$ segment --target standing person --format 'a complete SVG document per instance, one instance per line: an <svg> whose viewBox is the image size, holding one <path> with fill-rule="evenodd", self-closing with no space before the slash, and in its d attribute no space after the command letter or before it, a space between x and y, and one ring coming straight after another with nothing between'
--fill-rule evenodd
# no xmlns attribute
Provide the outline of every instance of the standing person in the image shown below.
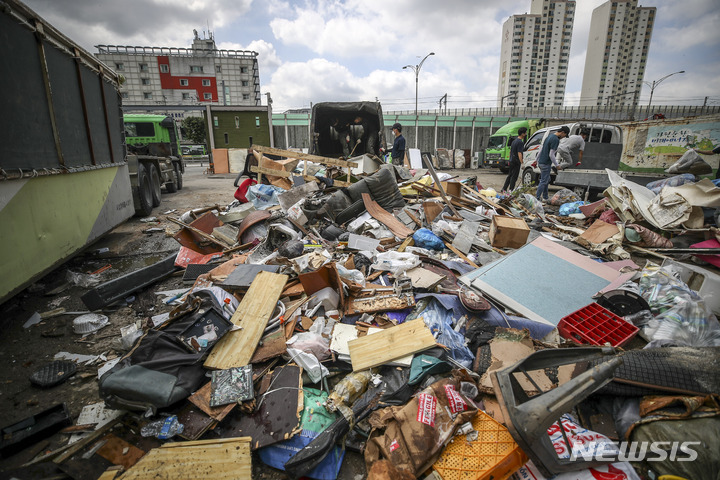
<svg viewBox="0 0 720 480"><path fill-rule="evenodd" d="M392 155L392 164L402 166L404 165L404 160L406 147L406 143L405 139L402 135L402 126L399 122L392 125L392 131L395 136L393 144Z"/></svg>
<svg viewBox="0 0 720 480"><path fill-rule="evenodd" d="M509 172L501 191L512 191L515 187L516 182L521 168L523 159L524 143L527 133L527 128L521 126L518 130L518 135L511 145L509 168Z"/></svg>
<svg viewBox="0 0 720 480"><path fill-rule="evenodd" d="M559 145L560 139L566 138L569 133L569 128L563 125L555 134L548 135L537 158L538 166L541 172L539 185L537 189L536 198L544 204L548 201L549 196L548 185L549 187L551 169L554 164L556 168L558 164L555 155Z"/></svg>
<svg viewBox="0 0 720 480"><path fill-rule="evenodd" d="M562 142L558 148L557 153L560 158L558 169L565 169L572 166L577 166L581 165L585 146L589 133L586 129L581 131L580 135L574 135L570 136Z"/></svg>

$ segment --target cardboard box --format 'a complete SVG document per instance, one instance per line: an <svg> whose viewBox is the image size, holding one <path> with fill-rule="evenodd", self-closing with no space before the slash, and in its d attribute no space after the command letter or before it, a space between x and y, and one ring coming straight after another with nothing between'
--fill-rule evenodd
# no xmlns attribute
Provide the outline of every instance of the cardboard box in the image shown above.
<svg viewBox="0 0 720 480"><path fill-rule="evenodd" d="M448 181L440 181L441 184L447 195L452 195L458 197L462 197L462 187L460 182Z"/></svg>
<svg viewBox="0 0 720 480"><path fill-rule="evenodd" d="M500 248L504 247L513 248L519 248L526 244L527 239L529 235L529 228L523 219L494 215L492 219L489 235L491 246Z"/></svg>

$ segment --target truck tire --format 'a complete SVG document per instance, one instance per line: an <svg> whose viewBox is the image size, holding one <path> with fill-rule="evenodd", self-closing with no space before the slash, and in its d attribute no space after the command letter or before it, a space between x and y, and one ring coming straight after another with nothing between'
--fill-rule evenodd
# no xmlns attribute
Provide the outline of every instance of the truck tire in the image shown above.
<svg viewBox="0 0 720 480"><path fill-rule="evenodd" d="M522 178L522 184L525 185L529 185L536 182L535 175L532 168L527 168L523 171Z"/></svg>
<svg viewBox="0 0 720 480"><path fill-rule="evenodd" d="M153 207L159 206L161 202L161 189L162 183L160 179L160 175L156 165L150 162L149 167L150 177L152 185L152 201Z"/></svg>
<svg viewBox="0 0 720 480"><path fill-rule="evenodd" d="M177 192L178 188L177 187L177 171L173 163L173 167L172 169L169 173L170 177L170 181L165 184L166 190L169 193L173 193Z"/></svg>
<svg viewBox="0 0 720 480"><path fill-rule="evenodd" d="M145 217L151 215L153 204L152 183L149 174L145 165L139 162L137 171L138 181L138 186L133 188L133 198L135 206L136 215Z"/></svg>
<svg viewBox="0 0 720 480"><path fill-rule="evenodd" d="M183 186L182 172L179 163L174 163L173 165L174 167L176 184L177 190L182 190Z"/></svg>

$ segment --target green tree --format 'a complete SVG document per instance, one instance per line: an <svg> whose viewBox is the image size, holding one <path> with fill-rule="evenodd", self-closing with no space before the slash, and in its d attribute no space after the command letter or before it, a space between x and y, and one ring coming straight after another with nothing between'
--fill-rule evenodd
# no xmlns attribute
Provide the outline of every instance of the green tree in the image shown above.
<svg viewBox="0 0 720 480"><path fill-rule="evenodd" d="M184 131L184 136L193 142L199 144L205 144L206 140L205 123L202 117L191 116L183 119L182 123L182 127Z"/></svg>

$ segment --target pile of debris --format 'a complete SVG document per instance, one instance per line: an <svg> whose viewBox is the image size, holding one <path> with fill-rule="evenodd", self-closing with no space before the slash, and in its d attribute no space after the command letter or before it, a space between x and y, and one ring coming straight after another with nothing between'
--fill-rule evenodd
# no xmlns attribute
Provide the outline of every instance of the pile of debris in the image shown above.
<svg viewBox="0 0 720 480"><path fill-rule="evenodd" d="M707 179L653 191L609 173L612 184L602 200L588 204L567 189L556 193L549 205L542 205L524 187L503 196L477 185L474 178L459 180L435 171L431 160L417 171L385 164L375 172L375 158L331 160L255 146L259 166L253 168L270 183L245 182L228 207L195 210L167 219L181 228L173 233L181 249L163 261L91 289L81 298L90 311L96 312L182 268L187 286L170 301L174 308L123 334L124 355L102 365L98 377L102 403L91 406L64 433L79 432L66 447L43 453L15 473L18 479L50 462L72 478L250 478L252 458L295 478L336 479L347 451L364 453L368 478L485 478L636 479L670 475L689 479L712 478L720 468L720 323L720 277L710 268L680 261L691 257L720 266L716 209L720 204L720 189ZM1 454L10 454L68 425L68 411L61 406L3 430ZM48 366L38 382L73 374L73 358ZM105 321L96 313L75 323L91 332ZM642 268L631 257L631 253L653 256Z"/></svg>

